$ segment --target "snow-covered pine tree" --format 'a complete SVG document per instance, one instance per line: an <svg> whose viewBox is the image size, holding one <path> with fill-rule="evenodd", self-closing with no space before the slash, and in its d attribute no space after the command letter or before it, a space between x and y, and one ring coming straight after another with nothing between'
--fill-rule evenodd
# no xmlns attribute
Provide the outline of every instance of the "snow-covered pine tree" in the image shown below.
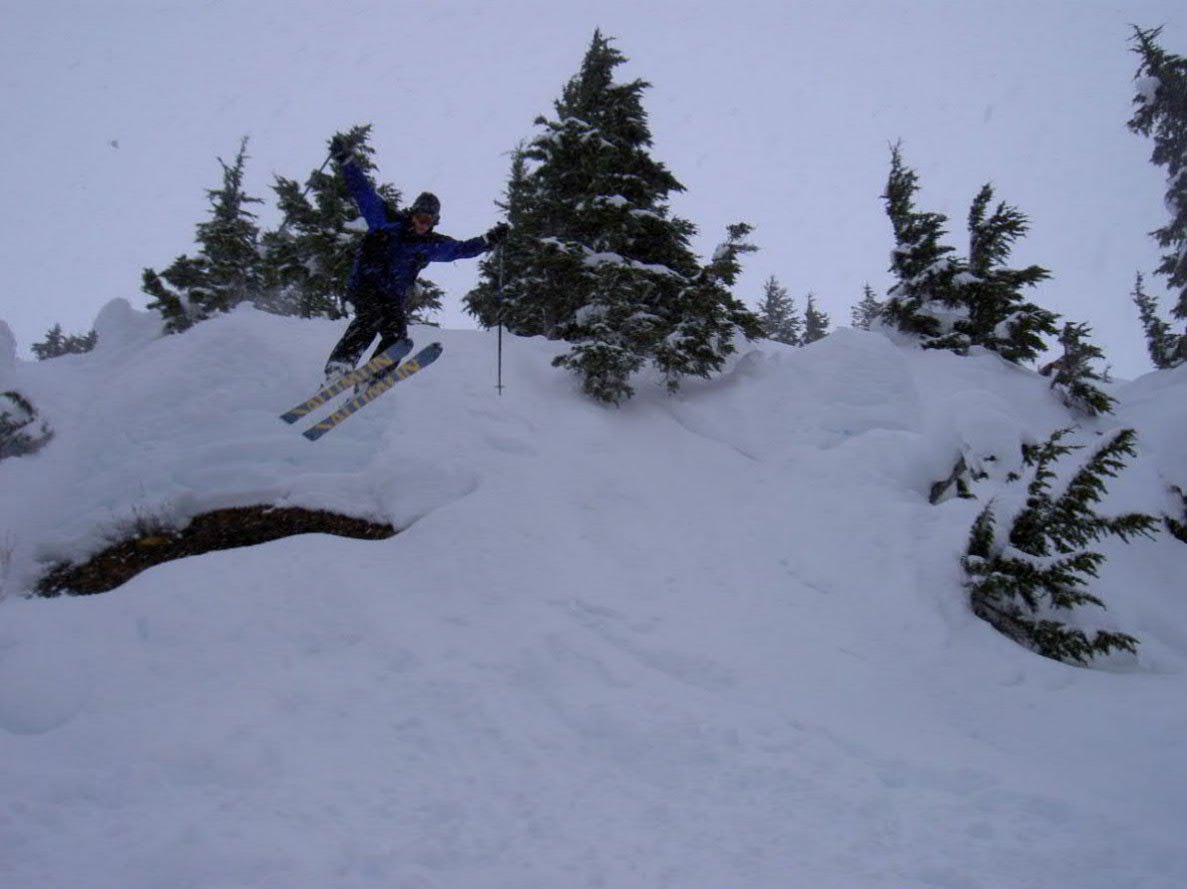
<svg viewBox="0 0 1187 889"><path fill-rule="evenodd" d="M733 334L757 331L757 319L726 291L724 269L748 248L734 226L718 257L702 268L689 247L696 226L669 213L668 196L684 187L649 151L652 141L641 96L649 84L639 80L617 84L613 71L627 59L598 30L577 73L567 84L555 105L556 119L538 118L541 133L527 144L513 169L506 201L513 230L503 249L503 322L514 332L569 340L574 348L554 362L580 375L585 392L600 400L615 404L632 395L629 377L648 362L657 365L673 389L682 375L712 373L733 349ZM467 300L484 324L497 321L495 296L499 256L483 264L485 283Z"/></svg>
<svg viewBox="0 0 1187 889"><path fill-rule="evenodd" d="M960 297L967 307L967 319L956 324L957 329L966 335L970 344L982 346L1015 363L1036 358L1046 347L1042 335L1054 335L1057 330L1057 315L1026 301L1022 294L1023 287L1032 287L1050 277L1050 272L1036 265L1015 269L1005 267L1014 243L1029 230L1028 218L1015 207L1000 203L988 214L994 191L987 183L977 195L970 210L968 225L970 241L967 275L958 279Z"/></svg>
<svg viewBox="0 0 1187 889"><path fill-rule="evenodd" d="M726 240L717 245L710 263L701 268L697 276L676 289L671 300L663 305L666 335L649 349L653 364L663 373L668 391L673 393L678 390L681 377L688 376L708 377L721 368L725 358L736 350L735 341L739 335L752 340L762 336L762 328L758 318L729 292L741 270L740 255L758 250L747 239L752 230L745 222L727 226Z"/></svg>
<svg viewBox="0 0 1187 889"><path fill-rule="evenodd" d="M1071 663L1085 664L1095 656L1116 649L1135 651L1139 641L1128 634L1099 630L1090 637L1084 630L1068 625L1063 618L1082 604L1105 607L1103 601L1087 589L1086 582L1097 577L1105 556L1086 547L1108 535L1127 541L1138 535L1151 536L1158 527L1154 517L1134 512L1111 518L1098 515L1094 509L1106 492L1105 477L1115 477L1124 466L1124 458L1134 455L1135 432L1124 428L1099 447L1071 479L1061 495L1053 496L1054 462L1077 448L1062 442L1071 430L1058 430L1044 444L1024 447L1024 462L1031 472L1025 504L1013 517L1005 537L999 532L993 504L988 505L975 520L962 564L967 574L972 611L1005 635L1047 657Z"/></svg>
<svg viewBox="0 0 1187 889"><path fill-rule="evenodd" d="M142 289L155 299L147 306L162 313L168 332L179 332L217 313L229 311L241 302L251 300L259 295L262 281L258 226L247 205L262 202L245 194L243 183L248 139L244 136L233 164L229 165L219 158L219 163L223 170L222 188L208 190L208 199L211 205L210 219L198 224L196 236L200 251L196 257L181 256L167 269L159 274L149 267L143 271Z"/></svg>
<svg viewBox="0 0 1187 889"><path fill-rule="evenodd" d="M889 291L882 318L903 331L916 335L924 348L943 348L965 355L972 346L983 346L1016 363L1034 358L1046 348L1041 334L1055 334L1058 315L1024 300L1021 290L1050 277L1046 269L1033 265L1020 270L1004 267L1014 242L1028 230L1027 217L1012 206L1000 202L991 214L987 213L993 198L992 186L985 185L974 200L969 213L969 258L955 257L953 248L940 244L947 218L941 214L919 212L913 205L918 183L915 172L904 165L898 145L892 150L892 168L884 198L896 237L891 269L899 280Z"/></svg>
<svg viewBox="0 0 1187 889"><path fill-rule="evenodd" d="M1117 400L1096 386L1095 382L1107 382L1107 375L1103 376L1094 369L1093 364L1104 357L1102 351L1088 340L1092 330L1087 324L1067 322L1060 333L1059 340L1063 350L1061 357L1044 368L1044 373L1049 371L1052 377L1051 388L1060 392L1064 403L1071 409L1087 416L1094 416L1111 412Z"/></svg>
<svg viewBox="0 0 1187 889"><path fill-rule="evenodd" d="M830 316L817 308L815 294L809 293L807 297L807 303L804 316L804 333L802 339L802 344L807 345L823 338L829 334Z"/></svg>
<svg viewBox="0 0 1187 889"><path fill-rule="evenodd" d="M1133 101L1136 110L1127 124L1132 131L1153 139L1152 163L1166 168L1167 178L1166 206L1171 214L1170 222L1151 233L1164 252L1155 273L1165 278L1176 302L1171 311L1175 318L1187 320L1187 58L1165 51L1157 42L1163 28L1143 29L1134 26L1133 50L1141 60L1135 79L1138 92ZM1187 359L1180 348L1175 365Z"/></svg>
<svg viewBox="0 0 1187 889"><path fill-rule="evenodd" d="M265 250L265 292L259 303L260 307L277 313L309 317L341 318L345 311L343 298L358 247L367 228L339 172L322 168L309 173L303 188L297 181L278 176L273 186L283 217L281 228L262 237ZM330 139L341 137L352 148L356 163L368 174L375 170L369 142L372 125L359 125ZM395 208L401 193L386 182L378 187L380 194Z"/></svg>
<svg viewBox="0 0 1187 889"><path fill-rule="evenodd" d="M649 297L655 290L668 291L673 282L694 276L698 269L688 243L695 229L690 222L670 217L667 205L669 195L684 188L665 166L650 157L651 136L641 98L648 84L640 80L614 83L614 70L627 59L596 31L578 74L569 81L555 105L556 120L539 117L536 122L544 131L529 143L524 156L533 165L525 191L532 197L521 224L529 252L517 274L525 274L532 283L530 299L538 303L545 336L574 340L583 338L576 315L582 307L596 303L642 302L647 308L639 316L651 315ZM602 295L610 284L618 293Z"/></svg>
<svg viewBox="0 0 1187 889"><path fill-rule="evenodd" d="M44 341L32 345L31 350L40 361L69 354L79 354L91 351L97 343L97 334L94 330L82 335L65 335L60 324L55 324L47 333Z"/></svg>
<svg viewBox="0 0 1187 889"><path fill-rule="evenodd" d="M851 326L856 329L869 330L873 322L880 317L883 305L877 298L875 292L867 282L864 286L862 300L851 308Z"/></svg>
<svg viewBox="0 0 1187 889"><path fill-rule="evenodd" d="M759 304L757 313L765 335L768 339L788 345L800 346L803 334L803 319L797 314L794 300L773 274L763 283L763 296Z"/></svg>
<svg viewBox="0 0 1187 889"><path fill-rule="evenodd" d="M956 277L965 271L953 248L941 242L946 232L947 217L941 214L919 211L915 205L915 196L919 188L917 174L903 162L900 144L892 147L891 168L883 198L895 237L890 269L898 281L889 289L883 309L883 319L898 329L919 337L925 347L947 348L961 345L963 340L953 335L954 321L964 317L964 306L957 294Z"/></svg>

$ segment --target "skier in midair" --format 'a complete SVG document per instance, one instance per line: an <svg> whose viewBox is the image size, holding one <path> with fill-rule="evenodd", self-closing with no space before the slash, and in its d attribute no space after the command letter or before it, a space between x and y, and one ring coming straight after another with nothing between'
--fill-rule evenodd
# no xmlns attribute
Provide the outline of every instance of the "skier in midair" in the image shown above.
<svg viewBox="0 0 1187 889"><path fill-rule="evenodd" d="M354 369L360 357L378 333L380 338L375 354L407 337L406 301L419 273L429 262L445 262L474 257L494 248L505 239L510 230L506 223L499 223L483 235L460 241L433 231L440 218L441 202L430 192L421 193L407 210L396 210L388 205L355 161L349 143L340 135L330 141L330 154L341 171L350 192L368 226L348 283L346 298L354 306L355 316L330 355L325 368L327 382Z"/></svg>

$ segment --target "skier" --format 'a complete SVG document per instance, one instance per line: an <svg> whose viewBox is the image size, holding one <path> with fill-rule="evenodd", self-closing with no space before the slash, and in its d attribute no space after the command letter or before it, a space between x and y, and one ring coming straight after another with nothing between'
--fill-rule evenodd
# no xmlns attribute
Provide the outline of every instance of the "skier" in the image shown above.
<svg viewBox="0 0 1187 889"><path fill-rule="evenodd" d="M354 306L355 316L330 355L325 368L327 382L354 369L360 357L378 333L380 339L375 354L407 337L406 299L421 270L430 262L445 262L474 257L492 249L505 239L510 230L506 223L499 223L483 235L459 242L433 230L440 218L440 201L428 191L419 195L407 211L397 211L389 207L354 160L351 147L343 137L335 137L330 144L331 156L341 171L350 192L368 226L348 283L346 298Z"/></svg>

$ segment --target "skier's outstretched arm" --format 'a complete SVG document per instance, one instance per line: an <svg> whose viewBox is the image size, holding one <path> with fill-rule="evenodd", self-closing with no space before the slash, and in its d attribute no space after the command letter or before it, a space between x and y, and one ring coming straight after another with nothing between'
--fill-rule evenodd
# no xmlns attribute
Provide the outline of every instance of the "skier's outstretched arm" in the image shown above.
<svg viewBox="0 0 1187 889"><path fill-rule="evenodd" d="M474 257L494 248L505 239L510 230L506 223L500 223L483 235L461 241L445 236L441 236L433 243L429 256L431 262L447 262L455 260Z"/></svg>
<svg viewBox="0 0 1187 889"><path fill-rule="evenodd" d="M461 241L443 235L433 241L429 251L429 259L433 262L451 262L458 259L472 258L486 252L488 246L485 237L481 236Z"/></svg>

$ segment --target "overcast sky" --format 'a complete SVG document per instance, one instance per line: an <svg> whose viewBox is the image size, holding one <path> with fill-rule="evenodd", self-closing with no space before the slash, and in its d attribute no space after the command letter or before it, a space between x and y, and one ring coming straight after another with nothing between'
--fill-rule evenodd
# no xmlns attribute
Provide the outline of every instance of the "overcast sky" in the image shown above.
<svg viewBox="0 0 1187 889"><path fill-rule="evenodd" d="M920 207L950 215L950 242L964 251L967 206L985 181L1032 218L1032 234L1015 250L1014 264L1040 263L1054 274L1032 297L1070 320L1089 322L1117 375L1127 378L1150 370L1130 293L1136 271L1152 272L1158 252L1147 232L1166 223L1163 172L1149 164L1151 143L1127 131L1137 59L1129 50L1130 25L1164 26L1163 46L1187 54L1187 5L1180 0L736 0L732 3L665 0L402 2L398 0L104 0L1 0L0 99L7 137L0 141L0 318L11 325L24 355L54 322L83 333L106 301L121 296L141 308L140 271L193 251L194 227L208 211L205 190L221 184L217 158L232 159L242 136L250 136L247 190L268 200L260 221L276 224L270 187L276 173L301 180L324 160L327 137L354 124L372 123L379 175L409 193L432 189L444 202L441 231L463 237L494 224L514 145L534 135L534 118L549 113L599 27L629 59L618 77L652 83L644 98L654 137L654 153L686 187L672 208L700 228L696 248L707 255L732 221L750 222L762 252L749 257L737 293L756 304L766 277L776 275L800 304L811 290L835 324L846 324L866 282L885 293L892 237L881 200L892 142L902 141L905 161L921 174ZM428 271L448 292L447 326L472 326L457 304L476 278L476 262L466 261Z"/></svg>

